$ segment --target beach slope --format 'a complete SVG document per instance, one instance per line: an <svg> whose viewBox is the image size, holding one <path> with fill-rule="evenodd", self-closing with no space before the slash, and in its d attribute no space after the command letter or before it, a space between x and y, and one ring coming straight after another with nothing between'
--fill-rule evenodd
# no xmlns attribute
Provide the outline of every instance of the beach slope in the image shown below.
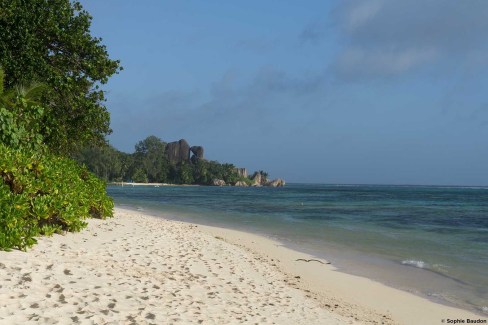
<svg viewBox="0 0 488 325"><path fill-rule="evenodd" d="M148 324L179 323L228 324L232 323L285 324L351 324L440 323L442 318L477 316L464 311L436 304L416 296L361 278L338 272L325 261L302 261L313 257L290 250L271 240L247 233L156 218L139 212L117 208L113 220L90 220L88 228L80 233L61 235L39 239L39 244L28 252L0 252L0 319L3 324Z"/></svg>
<svg viewBox="0 0 488 325"><path fill-rule="evenodd" d="M133 212L117 209L113 220L90 220L88 228L80 233L53 236L49 238L40 238L39 244L28 252L0 252L0 319L2 324L113 324L212 323L225 324L234 323L323 324L335 324L350 323L347 319L322 308L312 299L307 298L303 292L288 286L283 275L272 265L260 261L243 249L197 230L194 225L158 219Z"/></svg>

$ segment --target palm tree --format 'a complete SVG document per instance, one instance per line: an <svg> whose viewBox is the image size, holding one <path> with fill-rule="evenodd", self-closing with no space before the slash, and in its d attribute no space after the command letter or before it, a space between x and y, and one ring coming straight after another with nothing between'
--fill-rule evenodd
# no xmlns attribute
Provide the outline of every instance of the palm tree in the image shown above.
<svg viewBox="0 0 488 325"><path fill-rule="evenodd" d="M0 67L0 121L2 125L0 129L0 141L10 146L15 147L22 145L34 148L37 145L42 144L43 138L42 123L41 121L44 114L44 109L40 106L39 102L46 88L43 84L34 82L24 85L18 85L10 89L6 89L5 84L5 71Z"/></svg>
<svg viewBox="0 0 488 325"><path fill-rule="evenodd" d="M5 72L0 65L0 105L8 108L12 109L15 104L17 100L22 99L27 103L27 106L39 105L41 99L47 88L46 85L38 82L31 82L27 84L21 84L17 85L10 89L5 89Z"/></svg>

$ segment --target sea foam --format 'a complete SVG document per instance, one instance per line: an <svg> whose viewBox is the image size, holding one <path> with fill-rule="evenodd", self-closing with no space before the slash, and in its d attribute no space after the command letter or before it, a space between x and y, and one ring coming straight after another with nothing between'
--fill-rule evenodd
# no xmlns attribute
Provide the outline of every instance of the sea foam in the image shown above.
<svg viewBox="0 0 488 325"><path fill-rule="evenodd" d="M405 260L401 262L404 266L405 265L411 266L419 268L424 269L428 267L428 265L426 262L419 260Z"/></svg>

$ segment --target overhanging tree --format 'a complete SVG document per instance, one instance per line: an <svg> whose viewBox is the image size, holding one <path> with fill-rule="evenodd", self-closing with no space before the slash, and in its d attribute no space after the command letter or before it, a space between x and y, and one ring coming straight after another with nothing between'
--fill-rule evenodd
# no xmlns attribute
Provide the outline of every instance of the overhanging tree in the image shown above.
<svg viewBox="0 0 488 325"><path fill-rule="evenodd" d="M121 68L118 60L110 59L107 51L100 38L93 37L90 33L91 17L82 7L80 3L67 0L0 0L0 64L6 72L5 85L8 88L33 81L38 81L46 85L48 89L42 99L42 104L46 109L42 123L51 132L45 135L45 142L54 151L66 153L83 144L103 143L105 136L111 132L109 125L109 113L104 105L106 93L99 87L107 82L109 77L118 72Z"/></svg>

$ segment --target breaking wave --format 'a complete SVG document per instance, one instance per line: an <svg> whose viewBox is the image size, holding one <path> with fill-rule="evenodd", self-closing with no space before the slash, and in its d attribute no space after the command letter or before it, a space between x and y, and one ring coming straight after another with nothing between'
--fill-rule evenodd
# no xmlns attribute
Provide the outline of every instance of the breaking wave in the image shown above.
<svg viewBox="0 0 488 325"><path fill-rule="evenodd" d="M425 262L420 260L405 260L401 262L401 264L415 267L419 268L424 269L428 268L429 265Z"/></svg>

